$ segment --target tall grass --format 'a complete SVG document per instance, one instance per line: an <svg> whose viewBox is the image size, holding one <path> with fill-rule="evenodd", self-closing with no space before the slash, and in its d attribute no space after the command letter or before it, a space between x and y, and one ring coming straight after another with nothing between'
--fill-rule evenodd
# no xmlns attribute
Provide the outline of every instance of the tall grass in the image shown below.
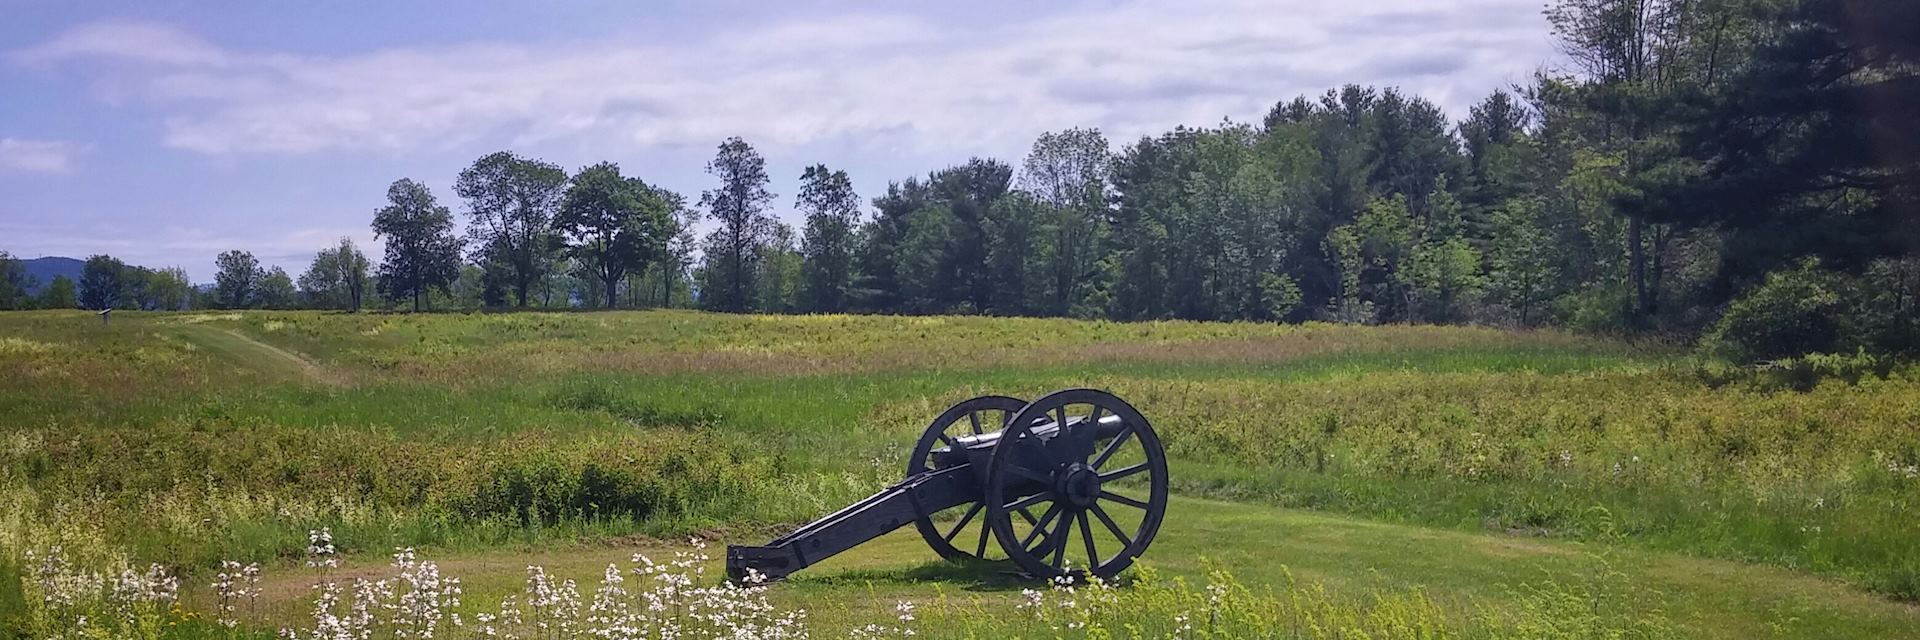
<svg viewBox="0 0 1920 640"><path fill-rule="evenodd" d="M1297 326L1175 322L1131 324L1025 319L728 316L682 312L580 314L362 315L305 313L129 314L105 328L81 313L0 313L0 517L107 539L136 558L209 569L220 560L271 561L312 528L330 526L365 553L395 546L480 547L534 539L608 536L805 520L895 480L903 449L946 404L983 392L1031 396L1069 385L1109 387L1149 415L1171 450L1178 490L1442 526L1613 541L1784 565L1843 577L1898 598L1920 599L1920 447L1920 387L1907 372L1787 391L1698 376L1687 364L1619 344L1553 333L1466 328ZM252 366L204 347L205 331L232 331L303 356L329 372L324 382Z"/></svg>

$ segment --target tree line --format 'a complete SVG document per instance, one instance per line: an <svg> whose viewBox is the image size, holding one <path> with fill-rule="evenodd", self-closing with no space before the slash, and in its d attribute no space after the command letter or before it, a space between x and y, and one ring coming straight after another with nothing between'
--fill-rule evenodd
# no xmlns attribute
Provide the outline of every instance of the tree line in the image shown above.
<svg viewBox="0 0 1920 640"><path fill-rule="evenodd" d="M505 151L484 156L457 175L466 233L456 233L453 213L416 180L397 180L372 222L387 251L374 265L348 242L322 253L293 288L284 273L261 272L248 255L223 254L213 300L224 306L309 305L357 309L368 290L387 305L487 307L697 307L727 312L962 314L1201 320L1474 323L1705 335L1747 359L1833 350L1912 351L1920 342L1920 223L1920 8L1899 0L1561 0L1546 13L1570 68L1490 93L1456 122L1431 101L1393 88L1352 85L1279 102L1260 121L1184 127L1115 145L1094 128L1043 133L1018 164L984 157L889 183L881 195L862 204L846 172L818 164L804 169L793 205L802 220L798 231L776 219L763 156L739 137L723 142L706 168L716 184L692 200L601 163L573 171ZM115 301L143 295L103 281ZM713 231L695 239L694 224L705 218Z"/></svg>

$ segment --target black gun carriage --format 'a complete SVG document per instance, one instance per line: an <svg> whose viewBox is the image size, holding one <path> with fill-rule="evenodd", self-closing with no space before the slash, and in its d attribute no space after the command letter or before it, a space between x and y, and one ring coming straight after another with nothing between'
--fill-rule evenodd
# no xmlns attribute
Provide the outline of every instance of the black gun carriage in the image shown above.
<svg viewBox="0 0 1920 640"><path fill-rule="evenodd" d="M1110 578L1126 568L1149 547L1164 517L1168 494L1167 465L1163 447L1148 421L1133 407L1110 393L1092 389L1068 389L1028 402L1006 396L981 396L953 405L930 423L910 453L905 480L761 546L729 546L726 572L733 581L775 580L911 523L938 555L951 560L1007 561L1027 576L1049 579L1065 576Z"/></svg>

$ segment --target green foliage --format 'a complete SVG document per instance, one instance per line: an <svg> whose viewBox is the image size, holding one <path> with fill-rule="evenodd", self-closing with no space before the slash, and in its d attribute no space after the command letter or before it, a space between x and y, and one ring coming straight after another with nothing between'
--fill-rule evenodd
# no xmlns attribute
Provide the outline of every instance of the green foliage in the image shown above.
<svg viewBox="0 0 1920 640"><path fill-rule="evenodd" d="M76 287L72 280L64 276L56 276L41 293L37 307L44 309L71 309L76 307L77 303Z"/></svg>
<svg viewBox="0 0 1920 640"><path fill-rule="evenodd" d="M704 308L723 311L742 312L751 310L761 248L773 230L774 220L765 210L774 196L766 187L769 181L765 168L765 160L753 147L736 136L720 144L716 157L707 164L707 172L721 182L718 188L703 192L700 204L719 225L708 237L704 253L705 261L700 298Z"/></svg>
<svg viewBox="0 0 1920 640"><path fill-rule="evenodd" d="M419 311L431 290L444 291L458 278L462 243L453 233L453 219L448 209L438 204L430 189L423 184L409 179L402 179L393 183L388 190L388 205L376 211L372 227L376 237L385 239L385 256L378 270L379 287L390 302L412 298L414 311Z"/></svg>
<svg viewBox="0 0 1920 640"><path fill-rule="evenodd" d="M260 276L254 302L256 306L268 309L291 309L297 304L297 292L291 277L280 267L276 266L267 270Z"/></svg>
<svg viewBox="0 0 1920 640"><path fill-rule="evenodd" d="M1547 232L1537 221L1543 203L1537 198L1509 199L1501 209L1493 212L1491 221L1496 230L1491 243L1492 258L1490 262L1488 287L1492 296L1504 302L1516 312L1519 323L1526 327L1539 318L1534 314L1553 298L1559 285L1561 271Z"/></svg>
<svg viewBox="0 0 1920 640"><path fill-rule="evenodd" d="M1281 319L1290 317L1301 308L1302 298L1300 290L1296 282L1284 275L1268 274L1263 280L1261 288L1268 313L1274 318Z"/></svg>
<svg viewBox="0 0 1920 640"><path fill-rule="evenodd" d="M300 276L298 283L307 304L318 308L339 309L358 312L362 304L364 293L370 284L367 258L354 244L350 238L342 238L338 246L320 251L315 257L307 271Z"/></svg>
<svg viewBox="0 0 1920 640"><path fill-rule="evenodd" d="M805 169L801 177L802 186L794 204L805 217L801 246L803 288L801 309L814 312L842 312L849 308L855 280L854 268L855 232L860 223L860 201L845 171L830 170L824 165L814 165Z"/></svg>
<svg viewBox="0 0 1920 640"><path fill-rule="evenodd" d="M769 240L758 249L760 256L756 259L760 271L755 277L756 289L754 299L754 308L768 313L795 313L802 310L800 305L802 286L802 254L795 248L792 228L784 223L776 223Z"/></svg>
<svg viewBox="0 0 1920 640"><path fill-rule="evenodd" d="M681 199L678 195L650 186L636 178L622 177L616 164L601 163L584 169L575 177L553 222L555 229L570 238L573 257L598 279L606 308L616 308L619 283L631 273L642 272L649 263L662 257L674 229L671 213ZM525 305L525 286L515 285L520 304Z"/></svg>
<svg viewBox="0 0 1920 640"><path fill-rule="evenodd" d="M950 210L946 206L934 205L918 209L907 216L903 233L893 261L896 266L896 277L903 310L911 312L932 313L940 311L938 307L950 292L945 285L949 284L945 268L949 262L947 253L953 228L957 223Z"/></svg>
<svg viewBox="0 0 1920 640"><path fill-rule="evenodd" d="M256 258L249 252L233 250L221 253L216 259L216 273L213 293L220 308L233 309L247 308L254 305L259 298L258 290L263 273Z"/></svg>
<svg viewBox="0 0 1920 640"><path fill-rule="evenodd" d="M31 275L27 273L24 263L5 251L0 251L0 310L11 310L32 308L34 302L27 290L37 287Z"/></svg>
<svg viewBox="0 0 1920 640"><path fill-rule="evenodd" d="M143 307L162 311L181 310L189 307L193 293L193 287L185 271L177 266L148 271L146 275L147 280L143 290L144 298Z"/></svg>
<svg viewBox="0 0 1920 640"><path fill-rule="evenodd" d="M1406 269L1416 300L1416 317L1431 322L1456 322L1465 319L1467 307L1477 302L1485 286L1481 270L1481 254L1462 239L1457 237L1448 237L1443 240L1427 242L1416 248Z"/></svg>
<svg viewBox="0 0 1920 640"><path fill-rule="evenodd" d="M483 156L461 172L455 183L455 192L467 202L469 245L475 248L473 261L492 270L491 276L510 286L517 306L527 307L531 286L551 267L554 250L559 244L556 234L566 231L570 225L558 220L564 200L567 196L569 176L560 166L538 160L522 158L507 150Z"/></svg>
<svg viewBox="0 0 1920 640"><path fill-rule="evenodd" d="M115 258L104 255L97 255L87 258L79 285L79 304L85 308L97 310L131 307L137 303L139 288L144 286L144 275Z"/></svg>
<svg viewBox="0 0 1920 640"><path fill-rule="evenodd" d="M1821 268L1817 262L1808 261L1791 270L1770 274L1764 283L1746 296L1734 302L1702 344L1710 355L1740 363L1749 363L1811 353L1832 352L1846 343L1852 330L1847 324L1843 286L1837 276Z"/></svg>
<svg viewBox="0 0 1920 640"><path fill-rule="evenodd" d="M1594 333L1617 333L1632 325L1633 311L1633 299L1624 282L1605 286L1596 286L1567 294L1555 300L1556 313L1565 319L1566 326L1577 330Z"/></svg>

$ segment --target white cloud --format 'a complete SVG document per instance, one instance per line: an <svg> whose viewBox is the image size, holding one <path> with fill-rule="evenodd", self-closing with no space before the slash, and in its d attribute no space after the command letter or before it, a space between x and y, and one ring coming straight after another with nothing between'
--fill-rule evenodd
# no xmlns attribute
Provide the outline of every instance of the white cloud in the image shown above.
<svg viewBox="0 0 1920 640"><path fill-rule="evenodd" d="M84 154L91 150L90 144L65 141L0 138L0 172L63 173L71 169L76 157Z"/></svg>
<svg viewBox="0 0 1920 640"><path fill-rule="evenodd" d="M220 65L227 61L225 52L200 38L165 25L127 22L97 22L72 29L47 42L11 54L15 61L28 64L51 64L79 58L105 57L168 65Z"/></svg>
<svg viewBox="0 0 1920 640"><path fill-rule="evenodd" d="M708 145L733 134L772 148L841 138L886 148L925 151L1020 147L1038 131L1078 125L1100 126L1118 141L1182 124L1209 125L1226 116L1257 118L1275 101L1345 83L1394 84L1440 103L1456 116L1490 89L1518 80L1552 55L1536 0L1465 0L1444 6L1413 0L1362 3L1344 0L1147 0L1081 8L1031 21L962 32L914 16L835 16L713 35L704 41L669 46L617 41L539 47L515 43L395 49L328 57L228 50L165 26L111 22L81 27L13 56L42 64L92 57L154 65L143 94L164 108L167 145L210 154L447 148L478 139L519 144L590 138L634 147Z"/></svg>

